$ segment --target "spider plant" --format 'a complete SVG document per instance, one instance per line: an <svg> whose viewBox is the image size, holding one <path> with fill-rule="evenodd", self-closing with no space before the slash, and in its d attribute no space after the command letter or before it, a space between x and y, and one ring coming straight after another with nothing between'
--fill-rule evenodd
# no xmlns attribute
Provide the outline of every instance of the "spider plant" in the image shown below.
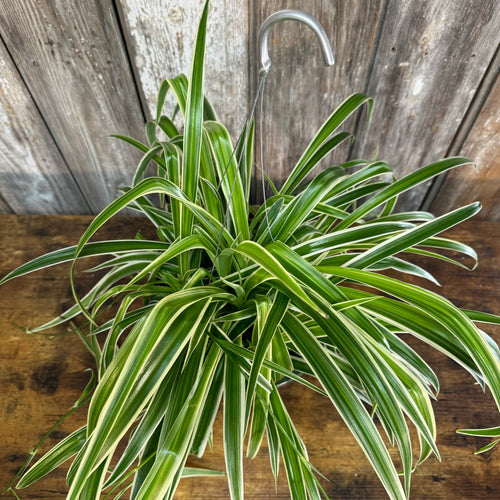
<svg viewBox="0 0 500 500"><path fill-rule="evenodd" d="M444 172L471 162L463 157L441 159L397 180L385 162L356 160L327 168L311 178L313 168L335 147L352 136L338 127L363 106L371 107L371 99L359 93L348 98L326 119L281 187L259 207L249 204L254 126L250 119L235 147L203 92L204 51L208 8L206 4L200 22L189 80L183 75L162 82L155 119L146 126L147 143L123 138L144 152L130 187L95 218L77 245L49 253L15 269L2 282L45 267L69 261L75 305L59 317L35 330L49 329L83 314L89 331L76 331L95 358L95 375L77 405L89 400L87 425L70 434L21 475L16 488L24 488L73 457L67 477L68 499L99 498L105 493L126 494L135 500L172 498L182 476L211 473L185 467L188 454L202 455L211 438L213 420L222 405L225 464L231 499L244 498L243 455L255 456L266 435L271 469L277 477L281 455L292 499L318 499L324 494L301 439L288 413L276 383L286 377L329 398L365 453L391 499L408 498L412 469L431 455L440 456L436 444L436 426L431 403L439 391L439 380L424 359L405 342L403 334L414 335L456 361L483 387L488 387L500 407L500 354L497 346L474 322L499 322L497 316L459 309L439 295L403 280L407 274L434 281L431 274L410 260L414 254L460 266L462 256L477 260L472 247L437 235L479 212L480 204L473 203L436 218L427 212L394 213L397 196ZM99 228L125 207L141 213L156 227L158 239L90 241ZM84 297L76 295L75 262L91 256L101 256L103 276ZM163 111L167 92L173 92L183 119L183 131ZM401 471L392 462L386 442L399 448ZM414 452L409 426L416 428L419 453ZM100 319L111 305L112 319Z"/></svg>

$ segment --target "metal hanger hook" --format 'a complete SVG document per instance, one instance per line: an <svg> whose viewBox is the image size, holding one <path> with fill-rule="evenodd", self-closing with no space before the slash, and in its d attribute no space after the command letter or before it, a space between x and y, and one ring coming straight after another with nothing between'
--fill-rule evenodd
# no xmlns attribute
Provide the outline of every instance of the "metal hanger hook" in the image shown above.
<svg viewBox="0 0 500 500"><path fill-rule="evenodd" d="M326 66L330 66L334 64L334 58L331 46L327 36L321 24L311 15L299 10L281 10L269 16L264 22L259 30L258 39L258 43L260 54L261 67L260 72L264 75L268 73L271 65L271 61L269 57L267 40L270 28L276 23L287 20L295 20L303 23L309 26L317 36L319 42L323 57Z"/></svg>

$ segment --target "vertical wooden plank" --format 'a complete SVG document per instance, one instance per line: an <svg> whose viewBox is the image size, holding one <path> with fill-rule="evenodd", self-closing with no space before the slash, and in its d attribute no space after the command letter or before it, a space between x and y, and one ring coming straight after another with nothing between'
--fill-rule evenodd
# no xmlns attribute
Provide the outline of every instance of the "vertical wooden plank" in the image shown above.
<svg viewBox="0 0 500 500"><path fill-rule="evenodd" d="M137 95L123 45L114 9L110 0L84 0L70 5L62 0L4 0L0 12L0 33L33 98L73 175L93 211L97 211L117 196L118 187L128 183L135 167L135 162L129 147L115 139L110 139L107 134L120 133L142 138L142 116Z"/></svg>
<svg viewBox="0 0 500 500"><path fill-rule="evenodd" d="M268 39L269 52L272 63L265 85L263 124L263 155L265 172L278 184L282 183L321 124L344 99L354 92L363 92L372 52L376 38L377 28L384 4L382 0L357 0L346 2L341 0L328 2L317 0L311 2L275 0L266 2L251 0L251 31L252 37L250 63L253 87L252 97L256 90L259 57L257 45L257 33L263 21L275 11L287 8L303 10L313 15L323 26L330 40L335 58L334 67L325 67L316 37L308 27L300 23L289 21L272 26ZM329 157L325 165L346 161L348 153L348 144ZM256 187L257 198L260 190Z"/></svg>
<svg viewBox="0 0 500 500"><path fill-rule="evenodd" d="M0 196L0 214L11 214L12 212L12 210L8 205L1 195Z"/></svg>
<svg viewBox="0 0 500 500"><path fill-rule="evenodd" d="M398 175L402 176L423 165L444 156L462 120L500 40L500 3L494 0L486 0L479 2L472 0L445 0L438 2L403 2L399 0L389 0L388 7L372 72L367 89L368 94L375 98L375 106L369 131L354 151L356 156L371 157L378 151L378 157L387 161L396 169ZM427 186L422 186L400 200L400 209L418 208L425 194Z"/></svg>
<svg viewBox="0 0 500 500"><path fill-rule="evenodd" d="M0 212L57 214L66 213L87 213L89 208L80 191L20 77L3 43L0 41L0 201Z"/></svg>
<svg viewBox="0 0 500 500"><path fill-rule="evenodd" d="M470 167L450 172L445 181L431 207L433 213L440 214L462 205L478 200L482 203L483 208L477 217L485 220L500 221L500 125L500 79L497 79L459 154L469 157L476 162L476 168Z"/></svg>
<svg viewBox="0 0 500 500"><path fill-rule="evenodd" d="M182 72L189 75L196 32L204 2L199 0L170 1L166 0L118 0L119 9L129 49L149 117L154 116L158 88L163 78L171 78ZM246 116L248 103L247 44L248 23L246 2L236 2L229 0L211 0L208 22L205 67L205 92L217 111L219 119L228 127L233 138L238 134ZM174 102L172 98L169 102L172 111Z"/></svg>

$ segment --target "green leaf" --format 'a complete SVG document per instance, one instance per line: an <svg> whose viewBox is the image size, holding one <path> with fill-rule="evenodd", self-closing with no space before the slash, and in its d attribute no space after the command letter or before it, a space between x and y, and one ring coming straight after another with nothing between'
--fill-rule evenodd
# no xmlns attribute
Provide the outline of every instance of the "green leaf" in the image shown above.
<svg viewBox="0 0 500 500"><path fill-rule="evenodd" d="M132 181L132 185L136 185L141 179L144 175L150 163L157 155L162 149L161 145L155 145L144 155L139 164L136 170L134 177ZM164 166L164 162L162 162L162 166Z"/></svg>
<svg viewBox="0 0 500 500"><path fill-rule="evenodd" d="M42 325L29 330L32 334L43 330L54 327L70 320L79 314L83 308L88 308L106 292L110 286L143 268L143 263L130 262L130 264L113 269L102 277L97 283L78 303L71 307L56 318Z"/></svg>
<svg viewBox="0 0 500 500"><path fill-rule="evenodd" d="M412 456L411 451L411 444L408 429L394 392L397 387L392 387L391 382L392 374L382 359L376 355L363 338L363 333L360 325L355 323L334 310L322 297L331 299L340 295L338 290L309 264L280 242L275 242L268 247L274 255L278 257L291 275L309 285L309 296L313 297L322 313L319 313L297 298L292 299L297 305L317 323L356 371L377 407L377 411L394 436L399 446L403 462L406 489L409 489Z"/></svg>
<svg viewBox="0 0 500 500"><path fill-rule="evenodd" d="M474 453L475 455L483 453L490 450L496 446L500 441L500 439L497 439L495 440L483 447L479 449Z"/></svg>
<svg viewBox="0 0 500 500"><path fill-rule="evenodd" d="M224 363L220 362L207 395L206 402L202 411L196 433L193 440L191 452L192 453L200 457L202 456L208 442L211 437L213 425L219 409L224 387Z"/></svg>
<svg viewBox="0 0 500 500"><path fill-rule="evenodd" d="M303 192L295 198L282 211L273 223L269 232L264 232L261 244L268 243L271 235L273 239L287 241L294 232L304 221L310 214L317 204L321 202L333 184L339 180L345 174L344 170L338 167L333 167L323 171L311 181Z"/></svg>
<svg viewBox="0 0 500 500"><path fill-rule="evenodd" d="M370 113L372 100L361 94L354 94L344 101L330 116L325 122L310 143L293 169L280 191L280 194L291 194L295 188L315 165L314 163L309 161L318 151L331 134L351 115L364 104L368 104L369 115ZM348 136L342 136L344 139Z"/></svg>
<svg viewBox="0 0 500 500"><path fill-rule="evenodd" d="M290 379L322 395L325 395L324 391L305 379L281 365L266 359L263 362L263 366L273 371L282 378ZM233 343L223 339L214 335L214 339L221 348L227 354L235 354L239 359L241 369L245 370L243 359L253 360L254 357L253 352L238 346ZM271 386L259 373L258 383L261 387L269 391L271 390ZM249 369L245 371L249 374Z"/></svg>
<svg viewBox="0 0 500 500"><path fill-rule="evenodd" d="M16 487L19 489L29 486L55 469L74 455L79 452L86 439L86 426L83 426L69 435L57 444L30 468L21 478Z"/></svg>
<svg viewBox="0 0 500 500"><path fill-rule="evenodd" d="M280 448L278 435L275 423L274 423L273 419L268 419L266 425L266 431L268 444L270 463L274 478L277 486L277 482L279 471L279 464Z"/></svg>
<svg viewBox="0 0 500 500"><path fill-rule="evenodd" d="M288 313L283 320L287 332L297 349L311 367L335 406L367 456L381 480L390 497L394 499L402 499L406 498L399 481L398 475L393 465L389 454L374 424L365 408L342 373L314 337L292 314Z"/></svg>
<svg viewBox="0 0 500 500"><path fill-rule="evenodd" d="M217 169L212 154L208 138L205 132L203 133L200 163L200 176L199 178L201 190L199 203L203 205L210 214L217 220L222 223L224 219L223 203L221 199L221 195L217 188L218 183L217 178Z"/></svg>
<svg viewBox="0 0 500 500"><path fill-rule="evenodd" d="M229 135L229 134L223 125L217 122L205 122L204 126L208 136L209 142L218 172L219 182L222 188L227 206L234 226L234 236L237 241L241 241L249 238L247 201L236 160Z"/></svg>
<svg viewBox="0 0 500 500"><path fill-rule="evenodd" d="M185 478L189 477L210 476L225 476L224 472L219 471L210 469L193 467L184 467L182 471L182 477Z"/></svg>
<svg viewBox="0 0 500 500"><path fill-rule="evenodd" d="M139 281L148 274L158 270L163 264L187 251L195 249L204 249L213 258L215 255L215 248L210 240L201 235L193 235L188 236L173 243L166 250L134 276L134 278L128 282L127 286L128 287ZM126 291L126 287L122 291Z"/></svg>
<svg viewBox="0 0 500 500"><path fill-rule="evenodd" d="M195 201L197 194L198 180L202 142L203 106L204 102L203 93L204 63L205 50L206 28L209 6L208 0L205 5L200 19L195 42L194 54L192 59L185 114L182 179L182 189L188 199ZM183 209L182 218L181 235L186 236L190 233L192 222L192 215Z"/></svg>
<svg viewBox="0 0 500 500"><path fill-rule="evenodd" d="M432 163L413 172L405 177L398 180L370 199L351 213L349 217L339 222L337 229L342 229L350 225L359 219L387 201L430 179L435 176L450 170L450 169L472 163L469 159L461 157L451 157Z"/></svg>
<svg viewBox="0 0 500 500"><path fill-rule="evenodd" d="M114 137L122 140L130 144L136 148L144 153L148 152L150 148L139 141L130 137L118 134L111 134L110 137Z"/></svg>
<svg viewBox="0 0 500 500"><path fill-rule="evenodd" d="M132 490L129 499L134 500L145 479L149 473L154 463L158 446L158 442L161 432L161 427L158 426L151 437L147 441L143 449L139 458L139 464L135 473L132 486Z"/></svg>
<svg viewBox="0 0 500 500"><path fill-rule="evenodd" d="M323 143L314 153L307 161L303 168L303 172L309 172L329 153L337 146L342 143L346 140L350 138L352 144L354 137L352 134L347 132L341 132L330 138Z"/></svg>
<svg viewBox="0 0 500 500"><path fill-rule="evenodd" d="M307 500L307 488L300 457L293 425L282 401L275 387L271 394L270 402L273 418L276 424L277 434L279 441L291 496L291 500Z"/></svg>
<svg viewBox="0 0 500 500"><path fill-rule="evenodd" d="M169 405L169 397L172 390L172 384L178 372L171 370L166 376L152 400L148 406L147 411L132 435L127 445L118 462L104 484L106 488L115 485L125 474L134 461L140 454L156 431ZM181 365L180 360L175 363Z"/></svg>
<svg viewBox="0 0 500 500"><path fill-rule="evenodd" d="M247 203L249 202L251 185L251 174L253 166L254 147L255 127L255 121L252 119L250 123L246 122L235 147L235 154L236 156L241 179Z"/></svg>
<svg viewBox="0 0 500 500"><path fill-rule="evenodd" d="M130 351L124 350L127 356L116 356L99 384L89 409L88 428L89 441L78 465L67 498L78 498L87 478L107 454L109 448L114 446L124 434L150 398L152 393L159 385L173 363L194 332L198 323L203 317L209 302L203 295L210 297L213 291L206 290L196 300L191 288L190 293L180 292L167 297L158 303L151 312L138 335L126 339L132 339L134 344ZM155 381L151 388L141 394L142 405L136 405L123 413L123 408L131 406L127 398L131 392L156 345L160 343L168 331L166 341L161 343L162 358L155 358L158 372L149 374ZM112 378L108 382L108 371ZM119 370L119 376L112 375ZM193 316L198 319L193 323Z"/></svg>
<svg viewBox="0 0 500 500"><path fill-rule="evenodd" d="M145 128L146 136L150 145L153 145L156 141L156 123L153 121L148 121Z"/></svg>
<svg viewBox="0 0 500 500"><path fill-rule="evenodd" d="M168 249L168 244L159 241L139 240L113 240L109 241L93 242L88 244L78 252L78 257L88 257L100 255L115 254L130 252L152 251L157 250L159 251ZM77 246L70 246L65 248L51 252L36 258L20 266L8 274L0 281L0 285L11 279L39 270L55 265L74 260L77 253Z"/></svg>
<svg viewBox="0 0 500 500"><path fill-rule="evenodd" d="M355 257L346 263L345 266L361 269L369 266L388 256L393 255L422 242L433 236L446 230L460 222L475 215L481 208L479 203L474 203L455 210L449 213L420 225L386 240L373 247L373 248Z"/></svg>
<svg viewBox="0 0 500 500"><path fill-rule="evenodd" d="M486 437L500 437L500 427L490 427L492 428L480 429L465 429L457 430L457 433L468 435Z"/></svg>
<svg viewBox="0 0 500 500"><path fill-rule="evenodd" d="M397 271L427 279L438 286L440 286L439 282L435 279L433 275L418 265L403 260L396 257L387 257L370 266L370 270L376 270L376 271L388 269L393 269ZM346 259L341 265L347 265L350 260ZM327 264L324 260L323 264Z"/></svg>
<svg viewBox="0 0 500 500"><path fill-rule="evenodd" d="M293 280L280 263L266 250L261 246L254 242L250 241L246 241L239 244L235 249L238 252L250 258L276 277L280 280L296 294L307 303L316 309L316 305L311 301L307 295L301 288L297 282Z"/></svg>
<svg viewBox="0 0 500 500"><path fill-rule="evenodd" d="M483 375L490 388L498 407L500 408L500 361L481 334L467 316L445 299L436 294L418 287L401 282L392 278L349 268L342 268L326 266L319 266L318 269L325 273L354 280L367 285L377 288L398 298L416 306L435 318L439 318L439 322L446 327L449 331L466 349Z"/></svg>
<svg viewBox="0 0 500 500"><path fill-rule="evenodd" d="M494 428L480 429L467 429L457 430L457 433L474 436L487 437L493 437L497 438L485 446L477 450L474 454L480 454L490 450L496 446L500 441L500 427L492 427Z"/></svg>
<svg viewBox="0 0 500 500"><path fill-rule="evenodd" d="M264 394L261 388L257 386L256 392L259 397L255 397L251 417L247 450L247 457L252 459L256 456L260 449L266 428L266 424L268 419L268 414L267 407L261 398Z"/></svg>
<svg viewBox="0 0 500 500"><path fill-rule="evenodd" d="M456 252L461 253L474 259L474 266L469 269L473 270L477 265L478 261L478 257L474 249L467 245L457 241L441 237L433 237L428 239L421 243L422 246L441 249L450 250ZM462 267L468 268L467 267L462 264ZM450 262L456 263L454 260Z"/></svg>
<svg viewBox="0 0 500 500"><path fill-rule="evenodd" d="M198 219L215 240L222 231L223 241L233 242L231 236L223 229L221 224L206 212L203 208L188 200L179 188L169 180L158 178L152 178L150 179L145 179L136 186L118 198L107 207L94 219L85 232L75 250L74 258L79 257L88 241L103 224L107 222L110 218L136 199L154 193L164 193L179 200L195 214ZM161 248L166 248L164 243Z"/></svg>
<svg viewBox="0 0 500 500"><path fill-rule="evenodd" d="M287 297L278 292L275 297L274 301L260 333L257 344L248 382L245 406L245 419L247 423L250 415L250 410L255 389L257 382L257 378L260 371L273 337L277 332L279 324L287 308L289 301Z"/></svg>
<svg viewBox="0 0 500 500"><path fill-rule="evenodd" d="M329 204L336 206L340 206L350 202L364 195L362 193L358 193L354 186L358 185L362 188L366 188L370 186L370 184L365 184L365 182L371 179L379 177L384 174L392 173L391 168L384 162L380 161L376 161L365 165L361 162L362 168L348 175L337 184L333 186L328 195ZM372 183L378 187L380 183ZM366 194L370 192L369 190Z"/></svg>
<svg viewBox="0 0 500 500"><path fill-rule="evenodd" d="M206 399L207 390L213 378L220 355L220 350L214 345L210 350L204 363L202 372L188 399L176 419L170 431L163 442L159 444L157 455L153 466L141 486L135 498L137 500L144 500L154 498L163 498L177 477L180 478L201 412L204 403Z"/></svg>
<svg viewBox="0 0 500 500"><path fill-rule="evenodd" d="M231 498L233 500L239 500L244 498L243 467L243 442L245 426L245 412L244 408L245 386L244 378L238 366L230 357L226 356L225 362L224 383L224 435L223 435L226 470Z"/></svg>
<svg viewBox="0 0 500 500"><path fill-rule="evenodd" d="M439 350L449 357L453 359L473 375L478 383L482 382L482 378L468 350L454 337L449 335L449 331L440 323L439 319L423 313L421 309L409 304L386 297L377 296L377 300L366 302L363 306L364 310L387 323L396 327L399 331L412 334ZM341 287L343 293L351 297L373 297L373 294L368 294L351 288ZM431 375L433 385L437 388L437 379Z"/></svg>
<svg viewBox="0 0 500 500"><path fill-rule="evenodd" d="M267 408L269 400L268 392L255 385L253 392L253 410L251 418L247 450L247 457L252 458L256 455L261 445L264 436L267 418ZM256 320L253 328L251 340L253 345L258 344L262 336L264 327L267 321L270 311L270 299L266 296L259 296L255 298L256 310ZM261 368L255 377L255 383L259 375L269 383L272 379L272 374L270 370L266 368ZM249 417L246 406L244 420L248 427ZM271 357L268 348L263 356ZM253 362L250 372L254 369L254 363ZM251 372L249 378L251 377Z"/></svg>
<svg viewBox="0 0 500 500"><path fill-rule="evenodd" d="M168 137L172 139L178 136L179 132L176 127L174 123L166 116L161 116L157 122L157 125Z"/></svg>
<svg viewBox="0 0 500 500"><path fill-rule="evenodd" d="M309 257L324 253L334 251L339 252L344 247L347 249L352 248L353 244L374 240L386 235L398 234L415 226L407 223L397 222L391 222L381 223L373 222L375 223L365 224L336 231L322 235L316 238L312 238L300 244L293 246L293 250L303 257Z"/></svg>
<svg viewBox="0 0 500 500"><path fill-rule="evenodd" d="M466 309L462 309L462 312L467 315L469 319L475 322L480 322L494 324L500 324L500 316L488 313L477 311L468 310Z"/></svg>
<svg viewBox="0 0 500 500"><path fill-rule="evenodd" d="M164 105L168 91L170 87L169 83L167 80L163 80L160 85L160 86L157 99L156 114L156 122L160 122L159 121L161 117Z"/></svg>
<svg viewBox="0 0 500 500"><path fill-rule="evenodd" d="M82 498L98 500L100 499L102 486L106 472L110 462L113 450L110 450L110 454L108 458L101 463L90 475L84 485L81 493Z"/></svg>

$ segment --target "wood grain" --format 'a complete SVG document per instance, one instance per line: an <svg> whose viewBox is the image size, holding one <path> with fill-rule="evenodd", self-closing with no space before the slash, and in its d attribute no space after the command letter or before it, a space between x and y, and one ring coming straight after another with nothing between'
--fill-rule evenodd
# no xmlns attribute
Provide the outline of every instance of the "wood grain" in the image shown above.
<svg viewBox="0 0 500 500"><path fill-rule="evenodd" d="M481 201L483 207L479 215L482 219L496 221L500 220L500 125L500 79L497 79L459 154L469 157L476 163L476 167L470 167L452 171L448 175L430 209L437 214L441 214L452 209L477 200Z"/></svg>
<svg viewBox="0 0 500 500"><path fill-rule="evenodd" d="M378 47L366 92L376 100L370 128L354 149L354 156L371 158L378 150L378 156L394 167L399 176L405 175L422 166L444 156L462 120L500 41L500 3L494 0L478 2L471 0L446 0L439 2L402 2L398 0L388 0L387 12L382 28ZM401 209L417 208L425 196L427 184L400 199Z"/></svg>
<svg viewBox="0 0 500 500"><path fill-rule="evenodd" d="M86 383L88 375L82 371L92 361L80 343L67 337L28 336L15 325L32 326L49 319L71 303L66 269L52 268L8 283L0 289L0 361L1 414L0 489L7 484L25 459L26 453L76 399ZM479 457L472 453L486 442L481 439L457 435L455 428L498 426L498 413L490 396L484 395L463 370L431 349L413 342L416 348L437 372L442 384L439 400L435 404L441 462L431 457L413 475L411 498L422 500L469 500L500 497L500 448ZM328 478L320 481L331 500L387 498L372 469L328 400L300 386L289 384L281 389L287 408L309 450L310 461ZM431 286L459 305L498 313L500 309L500 228L497 223L472 221L455 228L452 235L477 249L480 262L478 270L471 272L429 261L429 268L443 285L441 289ZM0 215L0 230L3 235L0 276L37 254L76 242L90 221L89 217L53 217ZM246 498L251 500L274 499L289 499L283 467L276 488L270 470L265 446L253 461L245 460L245 478ZM183 479L176 495L177 500L199 498L208 500L229 499L229 494L224 478ZM21 493L21 498L65 499L65 466ZM101 229L100 238L132 237L139 228L146 237L151 229L139 218L118 218ZM214 448L201 459L192 459L190 463L220 470L224 468L222 449L222 421L217 418L214 431ZM47 441L50 446L86 421L83 410L67 421ZM487 327L487 331L500 342L500 328ZM82 277L81 287L90 283Z"/></svg>
<svg viewBox="0 0 500 500"><path fill-rule="evenodd" d="M149 117L155 116L156 110L156 102L159 85L164 78L173 78L182 72L189 76L196 33L204 2L197 0L172 1L168 0L118 0L118 5L128 44L128 47ZM247 43L248 17L246 2L235 2L228 0L213 0L210 4L207 32L205 63L205 93L213 104L221 121L227 126L235 140L246 117L248 105L248 77L247 73L248 57ZM168 111L173 112L174 102L173 98L168 101Z"/></svg>
<svg viewBox="0 0 500 500"><path fill-rule="evenodd" d="M0 12L0 34L66 162L93 212L98 211L117 196L118 188L128 183L135 167L137 156L124 144L107 136L113 133L121 133L143 139L142 124L143 120L132 76L128 64L112 2L108 0L83 0L70 5L62 0L3 0ZM65 190L56 195L60 197L72 195L71 191ZM51 174L49 165L47 175ZM39 168L45 168L41 162Z"/></svg>
<svg viewBox="0 0 500 500"><path fill-rule="evenodd" d="M251 0L251 33L250 60L255 62L249 66L252 84L252 97L256 93L258 62L257 32L263 21L274 12L285 8L302 9L313 15L323 26L331 43L335 59L334 67L325 67L316 37L307 26L296 22L284 22L272 27L268 40L269 52L272 63L265 85L262 140L263 146L264 170L277 185L282 183L320 126L339 104L352 93L364 90L383 4L383 0L357 0L349 2L341 1L324 2L319 0L308 2L276 0L264 2ZM350 147L346 144L322 162L323 167L346 161ZM258 170L255 174L255 197L262 200L260 185L260 174ZM345 125L346 130L354 130L354 119Z"/></svg>
<svg viewBox="0 0 500 500"><path fill-rule="evenodd" d="M89 208L58 149L8 53L4 44L0 42L0 194L5 204L5 211L17 213L33 213L42 212L48 214L74 213L75 214L88 213Z"/></svg>
<svg viewBox="0 0 500 500"><path fill-rule="evenodd" d="M444 155L467 127L471 103L477 102L485 75L498 73L498 60L492 57L500 42L500 3L494 0L448 0L429 2L406 2L402 0L299 1L279 0L238 2L212 0L209 19L206 64L206 92L235 139L255 94L259 60L256 44L257 30L268 15L281 8L298 8L311 12L325 27L337 59L334 68L324 68L315 36L305 25L289 22L273 27L270 34L271 71L266 82L262 138L265 172L280 185L319 126L335 107L350 93L364 91L376 99L371 127L366 131L365 120L347 122L346 128L358 130L354 149L345 144L321 164L325 166L344 161L348 156L371 158L376 154L389 162L400 176ZM204 3L200 0L82 0L73 3L62 0L3 0L0 11L0 213L71 213L96 212L117 196L117 187L128 184L138 158L129 147L107 136L113 132L143 138L141 106L151 116L160 80L182 71L188 74L197 24ZM497 153L491 131L492 121L479 120L464 148L481 161L477 174L461 174L467 190L486 202L481 217L498 219L500 213L494 161ZM414 208L433 198L439 184L426 201L427 184L401 199L400 208ZM453 174L435 207L446 205L446 199L461 198L454 188ZM254 200L261 200L259 168L254 177ZM493 95L488 101L491 117L498 99Z"/></svg>

